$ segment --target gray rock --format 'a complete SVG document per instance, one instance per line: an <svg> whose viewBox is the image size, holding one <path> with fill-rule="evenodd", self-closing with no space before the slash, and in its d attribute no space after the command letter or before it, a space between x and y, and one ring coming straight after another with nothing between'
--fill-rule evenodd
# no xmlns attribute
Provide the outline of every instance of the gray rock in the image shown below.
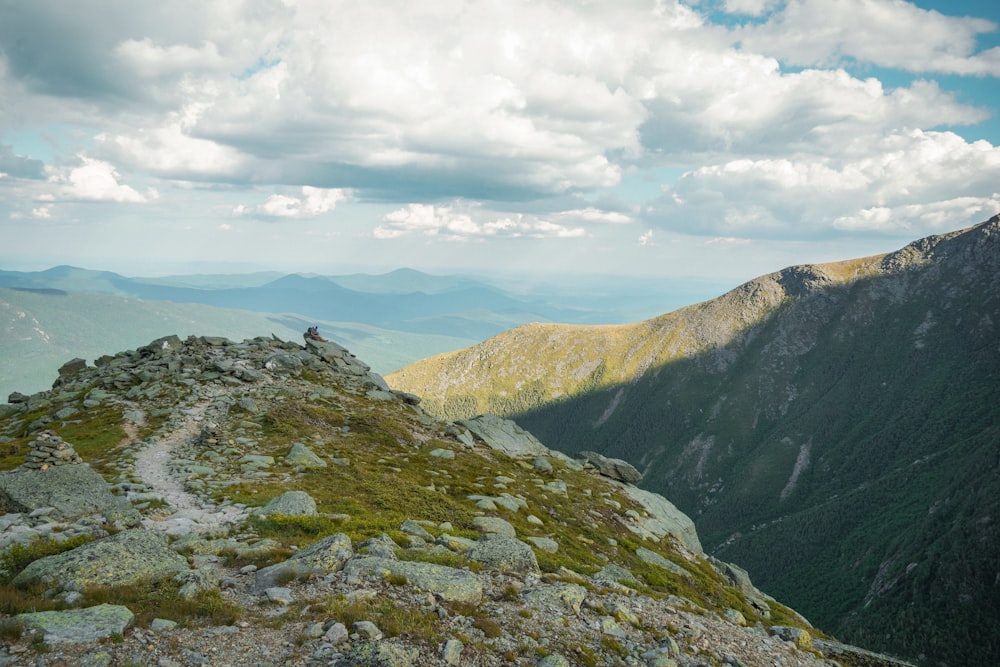
<svg viewBox="0 0 1000 667"><path fill-rule="evenodd" d="M46 643L81 642L92 642L115 635L122 635L127 627L133 622L134 615L126 606L104 604L83 609L18 614L17 618L25 628L41 630L44 634L43 638Z"/></svg>
<svg viewBox="0 0 1000 667"><path fill-rule="evenodd" d="M604 476L620 481L631 484L638 484L642 479L642 474L633 466L624 460L606 457L596 452L590 451L582 451L577 454L577 458L581 459L591 464Z"/></svg>
<svg viewBox="0 0 1000 667"><path fill-rule="evenodd" d="M68 519L99 514L111 521L118 521L127 526L137 526L142 516L123 498L112 495L111 488L98 473L86 465L64 465L51 467L46 470L26 470L0 475L0 513L27 513L43 507L53 507L57 516Z"/></svg>
<svg viewBox="0 0 1000 667"><path fill-rule="evenodd" d="M481 439L491 448L501 451L514 458L527 457L535 457L539 455L550 455L550 450L546 447L531 434L510 420L503 419L494 415L487 414L456 422L465 427Z"/></svg>
<svg viewBox="0 0 1000 667"><path fill-rule="evenodd" d="M335 667L411 667L419 656L419 649L406 647L391 641L366 642L354 647L335 663Z"/></svg>
<svg viewBox="0 0 1000 667"><path fill-rule="evenodd" d="M812 636L805 630L790 626L770 626L769 633L783 640L792 642L797 646L801 648L812 648Z"/></svg>
<svg viewBox="0 0 1000 667"><path fill-rule="evenodd" d="M429 592L447 601L466 602L477 604L482 600L483 586L478 576L468 571L430 563L389 560L375 557L363 557L350 560L344 568L350 578L356 578L366 575L405 577L408 584Z"/></svg>
<svg viewBox="0 0 1000 667"><path fill-rule="evenodd" d="M455 458L455 453L453 450L441 448L437 448L429 452L430 456L447 460L451 460Z"/></svg>
<svg viewBox="0 0 1000 667"><path fill-rule="evenodd" d="M177 626L177 622L168 619L154 618L150 624L150 630L155 633L160 633L172 630Z"/></svg>
<svg viewBox="0 0 1000 667"><path fill-rule="evenodd" d="M115 585L130 585L146 580L158 581L189 571L187 560L170 548L165 537L152 531L134 529L120 532L110 537L85 544L70 551L42 558L31 563L14 579L14 585L23 586L38 582L54 585L66 590L82 590L88 586Z"/></svg>
<svg viewBox="0 0 1000 667"><path fill-rule="evenodd" d="M339 571L354 554L350 539L346 534L338 533L327 537L297 552L287 560L261 569L255 572L254 588L257 593L265 593L270 588L293 579L304 579L313 574L325 574Z"/></svg>
<svg viewBox="0 0 1000 667"><path fill-rule="evenodd" d="M377 641L383 638L383 634L375 624L369 621L357 621L352 624L352 634L357 634L360 639L370 641Z"/></svg>
<svg viewBox="0 0 1000 667"><path fill-rule="evenodd" d="M303 491L289 491L273 499L262 507L255 510L255 514L267 516L273 514L293 516L309 516L317 514L317 509L315 501L309 494Z"/></svg>
<svg viewBox="0 0 1000 667"><path fill-rule="evenodd" d="M555 584L539 584L525 591L523 595L526 604L536 610L543 611L553 608L563 607L576 613L580 612L581 606L586 597L587 589L583 586L577 584L563 583Z"/></svg>
<svg viewBox="0 0 1000 667"><path fill-rule="evenodd" d="M690 518L662 496L628 484L621 484L620 489L629 497L643 506L647 515L637 517L634 522L627 523L629 530L641 536L657 541L669 534L676 538L683 546L697 555L704 554L694 523Z"/></svg>
<svg viewBox="0 0 1000 667"><path fill-rule="evenodd" d="M554 469L550 461L543 455L539 454L534 460L532 465L535 471L544 474L548 474L552 473Z"/></svg>
<svg viewBox="0 0 1000 667"><path fill-rule="evenodd" d="M268 600L284 605L290 605L294 599L292 592L289 588L285 587L276 586L265 589L264 593Z"/></svg>
<svg viewBox="0 0 1000 667"><path fill-rule="evenodd" d="M591 580L598 582L608 582L633 586L639 583L635 576L628 570L614 563L609 563L603 567L596 573L591 576Z"/></svg>
<svg viewBox="0 0 1000 667"><path fill-rule="evenodd" d="M524 538L528 541L536 548L547 553L557 553L559 548L558 543L553 539L545 537L536 537L531 536Z"/></svg>
<svg viewBox="0 0 1000 667"><path fill-rule="evenodd" d="M300 443L294 443L285 458L286 463L293 466L300 466L311 469L322 468L327 467L327 463L304 444Z"/></svg>
<svg viewBox="0 0 1000 667"><path fill-rule="evenodd" d="M572 663L566 658L560 654L551 654L544 657L536 663L536 667L571 667Z"/></svg>
<svg viewBox="0 0 1000 667"><path fill-rule="evenodd" d="M474 517L473 524L477 531L487 534L491 534L502 535L508 537L516 537L516 530L513 525L501 518L484 516L486 517Z"/></svg>
<svg viewBox="0 0 1000 667"><path fill-rule="evenodd" d="M449 639L445 644L442 650L442 658L446 665L461 665L461 654L465 647L461 641L456 639Z"/></svg>
<svg viewBox="0 0 1000 667"><path fill-rule="evenodd" d="M408 519L401 524L400 531L409 535L418 537L429 542L434 541L435 537L421 525L418 522Z"/></svg>
<svg viewBox="0 0 1000 667"><path fill-rule="evenodd" d="M501 535L488 534L483 536L465 555L468 559L482 564L490 568L504 572L529 573L538 573L539 569L535 554L529 545L515 538Z"/></svg>
<svg viewBox="0 0 1000 667"><path fill-rule="evenodd" d="M642 561L656 566L688 579L692 579L693 575L687 570L657 553L643 547L638 547L635 552L638 558Z"/></svg>
<svg viewBox="0 0 1000 667"><path fill-rule="evenodd" d="M349 634L344 623L335 622L325 632L324 639L335 646L341 644L349 639Z"/></svg>

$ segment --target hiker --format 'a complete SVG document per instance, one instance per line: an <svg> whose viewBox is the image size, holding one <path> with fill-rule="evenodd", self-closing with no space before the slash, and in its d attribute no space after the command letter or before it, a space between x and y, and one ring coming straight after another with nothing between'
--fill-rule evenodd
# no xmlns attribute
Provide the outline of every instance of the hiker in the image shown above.
<svg viewBox="0 0 1000 667"><path fill-rule="evenodd" d="M310 339L322 342L325 342L325 340L318 332L318 324L308 328L305 336Z"/></svg>

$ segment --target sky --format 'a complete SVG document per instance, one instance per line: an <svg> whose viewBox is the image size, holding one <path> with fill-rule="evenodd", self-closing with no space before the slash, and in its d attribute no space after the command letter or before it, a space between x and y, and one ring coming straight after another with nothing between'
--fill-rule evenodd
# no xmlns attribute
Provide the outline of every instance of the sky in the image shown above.
<svg viewBox="0 0 1000 667"><path fill-rule="evenodd" d="M595 274L737 283L794 264L840 260L890 251L918 238L979 224L1000 211L1000 4L993 0L452 0L339 2L335 0L162 0L154 4L121 0L0 0L0 269L37 270L63 263L139 276L272 270L334 274L411 267L427 271L564 276Z"/></svg>

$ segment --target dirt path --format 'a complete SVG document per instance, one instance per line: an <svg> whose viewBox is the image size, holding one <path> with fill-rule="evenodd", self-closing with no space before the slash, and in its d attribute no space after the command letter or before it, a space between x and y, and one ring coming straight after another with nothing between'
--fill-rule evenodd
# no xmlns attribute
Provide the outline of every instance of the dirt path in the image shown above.
<svg viewBox="0 0 1000 667"><path fill-rule="evenodd" d="M184 419L179 426L161 435L137 452L134 463L134 474L149 489L140 496L145 499L151 495L163 500L167 505L143 519L143 527L175 536L196 533L216 532L247 517L246 511L230 506L220 507L185 490L183 481L171 472L170 462L180 455L187 459L187 453L182 451L192 443L199 433L208 407L216 397L216 393L208 393L194 407L186 410Z"/></svg>

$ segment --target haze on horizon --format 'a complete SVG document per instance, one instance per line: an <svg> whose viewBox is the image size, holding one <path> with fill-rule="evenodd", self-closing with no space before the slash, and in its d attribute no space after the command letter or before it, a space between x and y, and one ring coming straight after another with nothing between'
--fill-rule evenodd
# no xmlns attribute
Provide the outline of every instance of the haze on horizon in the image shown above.
<svg viewBox="0 0 1000 667"><path fill-rule="evenodd" d="M435 273L614 274L676 280L737 282L796 263L831 261L890 251L916 238L980 223L1000 211L1000 6L987 0L634 0L586 5L568 1L485 3L444 0L416 5L278 0L213 3L172 0L142 7L121 0L0 2L0 269L36 270L62 263L138 276L268 270L338 274L409 267Z"/></svg>

